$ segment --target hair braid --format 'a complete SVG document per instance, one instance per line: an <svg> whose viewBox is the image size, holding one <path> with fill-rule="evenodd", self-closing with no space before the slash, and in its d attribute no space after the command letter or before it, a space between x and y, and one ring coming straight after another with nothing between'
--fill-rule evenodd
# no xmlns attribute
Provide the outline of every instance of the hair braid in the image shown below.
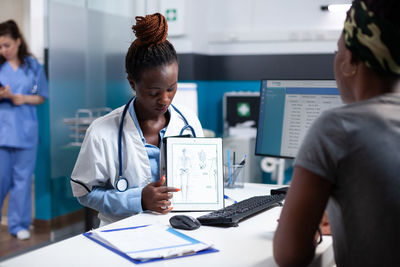
<svg viewBox="0 0 400 267"><path fill-rule="evenodd" d="M176 52L172 44L167 40L168 30L167 19L159 13L156 14L148 15L144 17L138 16L136 18L136 25L132 25L132 29L137 38L132 43L126 55L126 70L129 78L130 78L134 81L138 81L142 72L147 69L172 63L178 61Z"/></svg>

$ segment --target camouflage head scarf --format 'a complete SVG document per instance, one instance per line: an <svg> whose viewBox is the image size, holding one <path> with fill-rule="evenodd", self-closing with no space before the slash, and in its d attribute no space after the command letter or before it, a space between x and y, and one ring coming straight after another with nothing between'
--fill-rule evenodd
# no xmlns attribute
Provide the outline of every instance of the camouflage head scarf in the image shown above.
<svg viewBox="0 0 400 267"><path fill-rule="evenodd" d="M379 71L392 73L396 75L400 75L400 31L388 22L375 16L373 12L369 10L363 1L354 1L352 7L348 12L343 31L346 46L352 53L369 67Z"/></svg>

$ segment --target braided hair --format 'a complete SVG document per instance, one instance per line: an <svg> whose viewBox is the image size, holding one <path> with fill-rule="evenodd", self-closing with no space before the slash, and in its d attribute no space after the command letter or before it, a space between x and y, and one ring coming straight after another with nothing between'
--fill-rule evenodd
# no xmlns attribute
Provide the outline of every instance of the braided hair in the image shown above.
<svg viewBox="0 0 400 267"><path fill-rule="evenodd" d="M178 62L177 54L172 44L166 39L167 35L168 27L166 18L161 13L157 13L145 16L146 17L136 16L136 24L131 27L137 39L132 42L127 53L125 62L128 78L135 82L139 81L143 71L156 67L170 64L174 62Z"/></svg>
<svg viewBox="0 0 400 267"><path fill-rule="evenodd" d="M17 53L18 58L22 65L23 64L24 64L26 56L32 56L32 55L29 50L26 42L15 21L13 20L9 20L2 23L0 23L0 36L4 36L9 35L12 39L17 40L18 38L22 41L18 49L18 55ZM1 54L0 57L0 65L7 61L6 60Z"/></svg>

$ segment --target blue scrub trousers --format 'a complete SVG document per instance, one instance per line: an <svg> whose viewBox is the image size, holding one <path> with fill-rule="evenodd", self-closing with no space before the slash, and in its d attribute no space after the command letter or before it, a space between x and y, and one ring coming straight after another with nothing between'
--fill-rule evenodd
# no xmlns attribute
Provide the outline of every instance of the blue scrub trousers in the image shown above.
<svg viewBox="0 0 400 267"><path fill-rule="evenodd" d="M37 146L26 149L11 148L5 147L0 147L0 207L2 207L5 197L9 191L8 212L8 221L9 231L12 235L16 235L17 232L23 229L29 229L31 222L32 199L31 194L32 176L35 166Z"/></svg>

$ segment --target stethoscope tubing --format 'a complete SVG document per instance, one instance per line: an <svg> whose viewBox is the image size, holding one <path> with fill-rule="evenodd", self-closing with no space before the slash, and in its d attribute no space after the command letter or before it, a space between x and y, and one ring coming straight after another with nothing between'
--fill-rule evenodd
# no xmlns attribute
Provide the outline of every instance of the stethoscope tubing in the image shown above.
<svg viewBox="0 0 400 267"><path fill-rule="evenodd" d="M118 151L119 171L119 175L116 182L115 183L115 187L118 191L122 192L127 190L128 186L128 182L127 179L122 176L123 172L122 171L122 143L123 125L125 117L130 105L134 98L134 97L129 100L125 106L121 116L121 119L119 127L118 138ZM185 124L185 125L181 130L179 135L182 135L185 130L189 129L194 137L196 137L195 129L191 126L190 126L187 120L183 114L173 105L171 104L172 108L181 116ZM120 187L119 184L124 184L123 188Z"/></svg>

